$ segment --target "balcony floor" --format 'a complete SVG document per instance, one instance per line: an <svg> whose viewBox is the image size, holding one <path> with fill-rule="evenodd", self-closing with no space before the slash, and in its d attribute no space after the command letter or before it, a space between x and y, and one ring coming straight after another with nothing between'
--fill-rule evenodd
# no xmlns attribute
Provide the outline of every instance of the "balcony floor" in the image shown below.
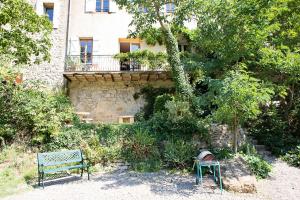
<svg viewBox="0 0 300 200"><path fill-rule="evenodd" d="M133 81L154 81L163 80L161 81L171 80L171 73L166 71L130 71L108 72L103 72L105 71L97 72L80 72L76 71L78 72L64 72L64 77L69 81L86 81L90 82L103 81L117 82L126 81L124 82Z"/></svg>

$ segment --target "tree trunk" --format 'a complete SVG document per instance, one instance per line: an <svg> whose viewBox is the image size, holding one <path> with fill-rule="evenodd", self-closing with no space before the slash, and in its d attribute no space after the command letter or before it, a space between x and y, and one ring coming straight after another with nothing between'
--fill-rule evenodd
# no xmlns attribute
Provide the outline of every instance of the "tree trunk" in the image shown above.
<svg viewBox="0 0 300 200"><path fill-rule="evenodd" d="M168 61L171 67L173 78L175 83L176 91L181 94L187 97L192 97L193 92L192 88L184 71L184 69L181 63L180 58L177 40L176 39L168 26L167 27L163 27L163 31L164 33L166 46L168 57Z"/></svg>
<svg viewBox="0 0 300 200"><path fill-rule="evenodd" d="M237 126L236 125L234 132L234 153L236 154L238 150L238 133L239 131Z"/></svg>
<svg viewBox="0 0 300 200"><path fill-rule="evenodd" d="M173 77L175 84L176 90L178 93L183 95L188 98L192 98L193 92L192 88L184 71L183 65L181 64L179 52L177 39L174 36L169 26L163 22L163 18L161 16L160 10L161 6L158 2L156 4L154 0L154 5L157 17L157 19L160 25L164 35L168 57L168 61L170 65L172 72Z"/></svg>
<svg viewBox="0 0 300 200"><path fill-rule="evenodd" d="M233 140L234 152L236 154L238 150L238 131L239 133L238 126L239 124L237 118L236 113L234 119L233 132L234 136Z"/></svg>

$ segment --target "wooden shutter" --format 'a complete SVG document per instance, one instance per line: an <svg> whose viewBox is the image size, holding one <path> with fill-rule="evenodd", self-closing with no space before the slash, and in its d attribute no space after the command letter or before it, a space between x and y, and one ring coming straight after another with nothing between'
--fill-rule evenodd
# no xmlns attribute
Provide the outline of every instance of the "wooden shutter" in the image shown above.
<svg viewBox="0 0 300 200"><path fill-rule="evenodd" d="M69 55L80 55L80 42L78 37L71 37L69 41L69 49L68 51Z"/></svg>
<svg viewBox="0 0 300 200"><path fill-rule="evenodd" d="M109 12L112 13L116 13L118 9L118 7L115 1L114 0L110 0L109 5Z"/></svg>
<svg viewBox="0 0 300 200"><path fill-rule="evenodd" d="M98 37L94 37L93 40L93 55L100 55L101 53L101 43L100 39L102 39Z"/></svg>
<svg viewBox="0 0 300 200"><path fill-rule="evenodd" d="M43 0L37 0L35 7L36 11L37 14L40 15L44 15L44 11Z"/></svg>
<svg viewBox="0 0 300 200"><path fill-rule="evenodd" d="M88 12L95 12L96 10L96 0L86 0L85 5L86 3L85 7L85 11Z"/></svg>

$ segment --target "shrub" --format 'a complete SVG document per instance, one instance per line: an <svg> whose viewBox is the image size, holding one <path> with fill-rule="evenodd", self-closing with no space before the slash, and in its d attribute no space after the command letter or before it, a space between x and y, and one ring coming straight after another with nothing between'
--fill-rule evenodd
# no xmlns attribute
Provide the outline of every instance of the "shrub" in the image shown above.
<svg viewBox="0 0 300 200"><path fill-rule="evenodd" d="M138 170L147 171L151 171L156 170L160 168L160 156L158 148L156 142L156 140L153 135L152 135L147 131L141 129L137 129L134 133L134 134L126 138L123 144L123 157L130 163L131 163L133 168Z"/></svg>
<svg viewBox="0 0 300 200"><path fill-rule="evenodd" d="M225 148L215 148L210 150L216 158L217 160L230 159L234 157L234 153L232 149L228 147L223 147Z"/></svg>
<svg viewBox="0 0 300 200"><path fill-rule="evenodd" d="M41 84L37 83L28 83L20 85L17 85L13 82L15 75L14 73L10 74L0 72L0 109L2 113L0 117L0 135L5 141L7 143L11 142L16 139L23 141L29 141L34 145L39 145L47 142L54 136L58 134L65 123L70 123L73 119L74 115L73 112L73 108L68 98L61 93L46 91L43 90Z"/></svg>
<svg viewBox="0 0 300 200"><path fill-rule="evenodd" d="M266 145L271 150L273 154L278 156L283 155L287 152L295 147L300 143L299 140L288 131L288 125L286 121L280 116L279 112L276 108L272 107L262 114L257 121L252 127L250 131L253 136L258 140L260 144Z"/></svg>
<svg viewBox="0 0 300 200"><path fill-rule="evenodd" d="M192 143L183 141L184 140L170 140L166 142L163 155L164 155L164 160L167 164L168 167L174 167L179 169L183 169L192 165L193 159L196 155L196 149L193 145Z"/></svg>
<svg viewBox="0 0 300 200"><path fill-rule="evenodd" d="M156 97L154 105L154 113L159 112L166 111L166 107L165 106L168 101L170 101L174 100L174 97L168 94L162 94L164 95L160 95Z"/></svg>
<svg viewBox="0 0 300 200"><path fill-rule="evenodd" d="M270 164L261 158L260 156L256 155L243 155L243 157L247 164L251 170L256 176L258 178L267 178L269 173L271 170L272 169Z"/></svg>
<svg viewBox="0 0 300 200"><path fill-rule="evenodd" d="M292 150L287 153L282 157L284 161L285 161L291 165L296 167L300 167L300 146L297 146L296 148Z"/></svg>

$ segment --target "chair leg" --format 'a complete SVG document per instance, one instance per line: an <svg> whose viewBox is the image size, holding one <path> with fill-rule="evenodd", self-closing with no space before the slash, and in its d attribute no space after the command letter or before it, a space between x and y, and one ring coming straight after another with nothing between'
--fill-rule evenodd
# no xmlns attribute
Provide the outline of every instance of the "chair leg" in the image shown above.
<svg viewBox="0 0 300 200"><path fill-rule="evenodd" d="M202 169L201 165L199 166L200 172L200 184L202 185L203 180L202 179Z"/></svg>
<svg viewBox="0 0 300 200"><path fill-rule="evenodd" d="M216 178L216 167L217 166L213 165L214 177L214 179L215 183L217 179Z"/></svg>
<svg viewBox="0 0 300 200"><path fill-rule="evenodd" d="M197 162L196 165L196 185L200 184L199 183L199 175L200 177L199 170L199 166Z"/></svg>
<svg viewBox="0 0 300 200"><path fill-rule="evenodd" d="M221 175L220 164L218 165L219 173L219 181L221 193L222 193L223 188L222 187L222 180Z"/></svg>

